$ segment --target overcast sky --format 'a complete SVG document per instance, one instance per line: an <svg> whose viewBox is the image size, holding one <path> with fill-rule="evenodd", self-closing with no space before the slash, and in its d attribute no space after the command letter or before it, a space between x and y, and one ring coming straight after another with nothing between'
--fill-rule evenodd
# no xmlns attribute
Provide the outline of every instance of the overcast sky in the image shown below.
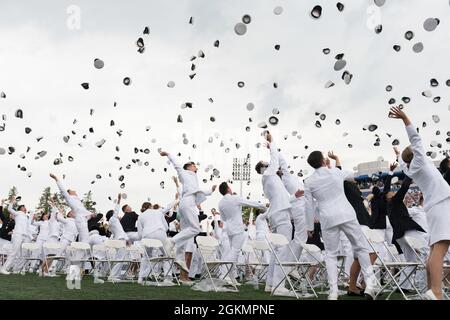
<svg viewBox="0 0 450 320"><path fill-rule="evenodd" d="M16 152L0 156L1 183L0 192L5 198L10 187L15 184L25 204L34 207L43 188L50 185L56 192L56 187L47 175L51 172L66 176L66 184L81 194L92 189L99 210L104 212L113 206L107 198L123 191L128 194L128 201L136 211L146 199L163 204L172 200L175 190L169 179L175 172L157 152L159 147L176 154L181 152L180 163L189 159L200 162L199 179L210 178L205 170L209 165L220 170L221 177L203 184L205 188L231 178L232 158L252 155L252 166L260 159L268 159L268 149L255 147L258 142L263 142L258 124L269 119L275 107L280 111L278 125L270 128L279 147L296 173L301 169L312 172L303 158L314 150L333 150L341 156L344 167L351 169L359 163L383 158L392 161L392 139L399 139L403 148L408 142L401 122L387 118L389 99L412 98L405 108L417 126L428 125L420 130L428 150L438 152L449 148L446 138L450 129L449 92L446 82L450 77L450 8L448 0L389 0L379 9L372 0L340 1L346 6L341 13L337 10L335 1L261 0L183 0L77 1L20 1L1 0L0 7L0 89L7 95L5 99L0 98L0 114L6 114L5 131L0 132L0 147L15 146ZM243 190L257 200L262 200L260 181L252 170L252 185ZM233 29L246 13L252 18L245 35L238 36ZM438 18L441 22L433 32L424 31L423 23L427 18ZM342 71L334 71L335 55L343 53L347 64ZM323 5L321 19L311 19L310 12L314 5ZM220 198L217 193L203 205L207 209L216 206ZM327 116L320 129L315 127L316 111ZM137 52L136 39L144 38L146 49L143 55ZM346 69L354 76L348 86L340 77ZM414 53L411 47L418 42L423 42L424 52ZM94 69L94 58L103 59L104 69ZM370 124L379 125L375 132L363 131L363 127ZM410 29L415 37L409 42L403 35ZM206 58L189 59L203 49ZM14 113L19 108L23 110L23 119L15 118ZM441 149L429 147L432 141L443 143ZM148 166L131 163L133 159L150 162ZM134 153L134 148L151 150L149 154ZM372 28L382 23L382 33L376 34ZM43 158L35 160L37 153L44 150L48 152ZM122 84L123 77L131 77L131 86ZM439 80L439 86L431 88L430 78ZM274 15L275 6L283 6L282 14ZM422 96L424 90L431 90L433 99ZM181 109L184 102L192 102L193 108ZM381 138L379 147L374 146L376 133ZM107 140L100 149L94 144L102 139ZM123 173L125 188L121 190L119 178ZM80 87L83 81L90 84L89 91ZM333 81L335 86L325 89L326 81ZM249 112L246 107L250 101L256 108ZM401 52L395 52L392 45L401 45ZM63 154L60 166L52 163ZM150 35L142 35L146 26L150 27ZM440 123L433 122L432 115L440 116ZM332 51L327 56L321 52L325 47ZM392 85L393 91L385 92L386 85ZM169 81L175 81L174 89L167 86ZM63 141L65 135L71 136L68 144ZM242 89L236 85L239 81L246 83ZM218 49L213 45L216 40L221 41ZM179 113L184 123L176 123ZM31 133L25 134L25 127L31 127ZM191 71L191 63L196 64L196 71ZM437 96L442 97L438 103L432 101ZM183 144L184 133L189 143Z"/></svg>

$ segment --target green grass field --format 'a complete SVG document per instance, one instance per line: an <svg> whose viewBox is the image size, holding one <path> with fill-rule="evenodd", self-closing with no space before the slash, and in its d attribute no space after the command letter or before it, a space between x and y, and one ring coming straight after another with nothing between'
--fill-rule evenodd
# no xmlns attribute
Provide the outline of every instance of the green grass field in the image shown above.
<svg viewBox="0 0 450 320"><path fill-rule="evenodd" d="M272 297L267 293L264 292L262 286L258 291L249 285L244 285L239 287L240 293L223 292L221 293L195 291L186 286L176 287L163 287L143 286L136 283L114 283L95 284L90 276L84 277L81 284L81 290L69 290L66 285L65 277L49 278L43 278L30 274L25 275L0 275L0 298L8 300L19 299L23 300L32 299L45 300L49 299L54 300L124 300L147 300L151 299L168 300L282 300L292 299L288 297ZM355 298L344 296L339 297L343 300L364 300L364 298ZM321 295L318 299L326 299L326 295ZM396 294L396 298L400 297Z"/></svg>

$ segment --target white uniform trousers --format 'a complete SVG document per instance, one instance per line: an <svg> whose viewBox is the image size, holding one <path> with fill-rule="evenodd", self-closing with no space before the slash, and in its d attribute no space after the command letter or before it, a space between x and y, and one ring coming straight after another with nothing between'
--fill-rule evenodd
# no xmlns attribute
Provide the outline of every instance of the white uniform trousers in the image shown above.
<svg viewBox="0 0 450 320"><path fill-rule="evenodd" d="M195 196L191 195L192 196L183 197L180 202L179 207L180 221L180 225L181 231L176 235L172 239L176 247L176 258L181 261L185 261L185 251L186 245L188 240L194 237L200 233L201 229L199 224L198 213L198 209L195 203Z"/></svg>
<svg viewBox="0 0 450 320"><path fill-rule="evenodd" d="M298 208L294 207L290 210L292 210L292 218L294 226L294 237L291 243L291 247L298 260L302 253L303 248L300 244L306 244L308 237L306 225L304 208ZM296 260L291 260L294 261Z"/></svg>
<svg viewBox="0 0 450 320"><path fill-rule="evenodd" d="M19 261L21 253L21 246L24 241L25 237L24 235L20 234L14 234L13 232L11 240L12 248L8 255L6 260L3 266L3 270L8 271L10 268L15 266L15 264Z"/></svg>
<svg viewBox="0 0 450 320"><path fill-rule="evenodd" d="M276 265L276 258L272 253L270 260L268 270L266 283L270 286L274 287L281 281L284 276L284 274L280 266ZM287 223L277 226L273 233L275 233L284 235L288 240L291 240L292 234L292 225L289 220ZM277 255L281 261L288 261L291 254L289 249L286 245L285 247L278 247L274 248ZM280 284L279 288L284 288L284 284Z"/></svg>
<svg viewBox="0 0 450 320"><path fill-rule="evenodd" d="M246 241L247 235L246 233L239 233L234 235L228 236L230 245L230 248L227 253L223 256L223 260L228 261L233 261L231 262L237 263L238 261L238 257L244 243ZM236 268L232 268L232 269L229 274L230 278L234 279L235 277L236 279Z"/></svg>
<svg viewBox="0 0 450 320"><path fill-rule="evenodd" d="M356 219L352 220L324 230L322 232L322 236L325 248L325 259L329 284L331 293L338 293L338 280L337 257L339 254L340 232L342 231L346 236L352 245L354 256L358 258L365 281L368 286L374 286L375 284L374 272L370 261L369 254L364 236L361 227Z"/></svg>

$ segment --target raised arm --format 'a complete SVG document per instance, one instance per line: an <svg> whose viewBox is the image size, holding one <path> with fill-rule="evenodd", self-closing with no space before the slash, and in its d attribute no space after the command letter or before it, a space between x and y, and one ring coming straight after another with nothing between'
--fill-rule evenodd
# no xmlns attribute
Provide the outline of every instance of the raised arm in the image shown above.
<svg viewBox="0 0 450 320"><path fill-rule="evenodd" d="M403 110L398 107L392 107L389 113L389 117L397 119L401 119L404 123L413 152L414 156L414 162L420 167L424 162L426 155L420 136L409 118L403 111Z"/></svg>
<svg viewBox="0 0 450 320"><path fill-rule="evenodd" d="M178 162L172 155L167 152L163 151L160 151L160 155L168 157L169 160L172 164L177 172L179 176L180 178L184 170L180 164Z"/></svg>
<svg viewBox="0 0 450 320"><path fill-rule="evenodd" d="M52 221L56 221L57 219L58 209L54 206L52 206L51 208L50 215L50 219L48 220Z"/></svg>
<svg viewBox="0 0 450 320"><path fill-rule="evenodd" d="M404 198L409 189L410 186L412 182L412 180L410 177L406 176L402 183L401 187L400 188L397 192L395 196L395 198L399 201L403 201Z"/></svg>
<svg viewBox="0 0 450 320"><path fill-rule="evenodd" d="M164 215L165 215L172 210L172 209L178 202L178 200L175 200L173 201L168 204L163 208L159 209L161 210L160 212Z"/></svg>
<svg viewBox="0 0 450 320"><path fill-rule="evenodd" d="M15 204L15 200L10 202L7 209L10 215L11 215L14 219L16 215L20 213L19 212L13 209L13 205Z"/></svg>
<svg viewBox="0 0 450 320"><path fill-rule="evenodd" d="M333 150L328 152L328 157L331 159L335 160L335 167L337 167L337 168L342 170L342 167L340 159L338 156L339 155L334 154Z"/></svg>
<svg viewBox="0 0 450 320"><path fill-rule="evenodd" d="M268 147L270 150L270 161L269 165L265 171L264 170L264 174L265 176L270 175L276 175L278 170L279 170L279 154L276 147L273 143L269 143L268 146Z"/></svg>
<svg viewBox="0 0 450 320"><path fill-rule="evenodd" d="M69 202L70 196L67 191L67 189L62 181L60 181L56 175L52 174L50 174L50 177L54 179L61 193L67 202Z"/></svg>
<svg viewBox="0 0 450 320"><path fill-rule="evenodd" d="M56 216L57 221L62 223L65 224L67 223L67 221L59 211Z"/></svg>
<svg viewBox="0 0 450 320"><path fill-rule="evenodd" d="M393 177L393 173L398 164L394 163L390 165L390 170L387 177L386 178L384 183L383 192L385 194L391 191L391 182Z"/></svg>

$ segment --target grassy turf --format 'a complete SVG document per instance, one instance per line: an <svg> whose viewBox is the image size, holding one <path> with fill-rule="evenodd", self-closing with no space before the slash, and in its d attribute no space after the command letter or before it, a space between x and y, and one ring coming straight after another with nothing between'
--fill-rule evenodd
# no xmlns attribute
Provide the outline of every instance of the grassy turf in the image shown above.
<svg viewBox="0 0 450 320"><path fill-rule="evenodd" d="M43 278L30 274L23 275L0 275L0 297L7 300L16 299L61 300L91 300L95 299L102 300L120 300L124 299L139 300L146 300L150 299L161 300L266 300L286 300L291 298L285 297L272 297L267 293L264 292L262 286L258 291L249 285L244 285L239 288L240 293L226 292L218 292L220 293L195 291L186 286L162 287L143 286L136 283L114 283L94 284L92 278L88 276L83 278L81 285L81 290L69 290L66 285L65 277L49 278ZM360 300L364 298L356 298L348 297L344 295L339 298L345 300L355 299ZM318 299L326 299L326 295L321 295Z"/></svg>

